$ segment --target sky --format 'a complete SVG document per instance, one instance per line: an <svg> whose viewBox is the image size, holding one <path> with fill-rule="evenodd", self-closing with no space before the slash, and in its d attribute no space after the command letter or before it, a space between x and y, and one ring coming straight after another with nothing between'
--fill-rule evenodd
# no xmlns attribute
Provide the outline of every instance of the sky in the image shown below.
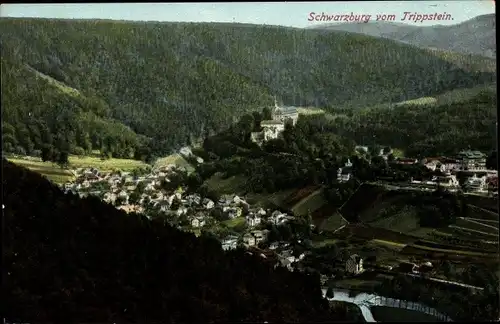
<svg viewBox="0 0 500 324"><path fill-rule="evenodd" d="M0 17L28 17L78 19L108 19L117 20L191 22L232 22L258 24L277 25L302 28L327 23L326 21L313 21L313 16L323 14L328 16L341 15L371 15L370 21L376 21L377 15L395 15L395 22L407 23L420 26L441 25L450 25L462 22L479 15L495 13L494 1L490 0L444 1L414 1L395 2L379 1L353 2L268 2L244 3L135 3L43 4L1 4L0 9ZM405 17L404 12L409 12L424 15L442 14L447 13L453 19L443 20L409 21L409 15L402 21Z"/></svg>

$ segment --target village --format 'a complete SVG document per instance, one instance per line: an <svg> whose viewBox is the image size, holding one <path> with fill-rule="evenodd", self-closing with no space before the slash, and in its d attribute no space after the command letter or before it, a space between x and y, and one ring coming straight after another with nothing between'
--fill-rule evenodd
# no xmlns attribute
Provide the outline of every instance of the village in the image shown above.
<svg viewBox="0 0 500 324"><path fill-rule="evenodd" d="M321 269L324 262L322 253L312 248L312 241L297 234L298 229L294 229L293 239L271 237L269 229L288 227L297 220L291 211L278 210L248 203L246 197L234 194L225 194L215 197L192 190L187 184L188 168L172 164L125 172L121 171L103 172L95 168L82 168L74 170L76 181L63 185L64 190L84 196L92 195L128 213L134 212L143 215L150 220L159 218L181 230L192 232L196 234L209 233L219 240L224 251L244 247L248 254L254 254L275 266L283 266L291 271L315 268ZM491 196L496 194L498 186L497 170L488 170L486 166L486 154L470 150L459 152L455 157L430 157L422 159L403 157L395 157L392 149L387 147L375 152L366 146L355 146L356 155L366 158L370 165L378 165L383 174L377 174L374 182L391 190L433 191L440 187L450 192L460 191L465 194ZM325 287L333 279L339 284L351 277L363 281L365 277L401 274L420 278L424 276L429 280L476 290L483 288L443 277L440 269L427 259L401 260L395 263L386 264L358 255L354 243L347 239L346 255L334 257L342 262L334 267L320 271L321 282ZM294 126L299 116L296 107L279 107L276 102L271 120L261 122L262 132L251 134L251 138L258 144L280 136L289 120ZM348 158L344 166L337 169L337 181L344 184L355 178L353 174L353 163ZM189 148L182 148L179 153L199 164L204 163L202 159L193 155ZM315 229L313 223L306 226Z"/></svg>
<svg viewBox="0 0 500 324"><path fill-rule="evenodd" d="M169 178L186 169L170 165L161 168L152 169L150 173L139 175L128 172L101 172L95 168L79 169L75 170L76 181L62 185L66 192L71 192L84 197L91 195L99 197L105 202L111 204L128 213L133 212L146 214L146 211L154 211L150 214L161 214L163 218L176 225L180 229L187 230L199 233L202 228L217 227L222 223L231 223L243 230L230 231L218 237L224 250L234 249L239 246L254 247L265 240L269 231L263 228L265 224L281 225L295 217L279 211L250 206L243 198L236 195L223 195L215 201L194 192L188 193L181 185L172 191L167 189L161 184L170 183ZM295 260L290 249L286 250L287 244L271 244L269 250L281 251L278 255L278 261L288 266ZM148 212L145 217L152 219Z"/></svg>
<svg viewBox="0 0 500 324"><path fill-rule="evenodd" d="M76 181L62 185L65 191L85 196L92 195L127 212L143 213L151 220L151 214L159 215L178 228L199 233L205 228L230 229L225 231L215 231L223 249L228 250L243 246L249 249L256 249L268 236L267 224L281 225L294 219L294 215L289 215L280 211L251 206L244 198L236 195L223 195L218 199L213 200L196 192L189 192L189 188L181 184L175 187L167 185L177 176L188 171L184 168L172 164L166 166L135 172L101 172L95 168L82 168L75 170ZM396 185L383 179L393 189L434 190L438 185L453 191L461 189L469 193L486 195L496 191L498 184L497 170L486 170L484 153L466 151L460 152L456 158L428 158L419 162L417 159L404 158L387 161L392 152L381 150L379 156L384 158L390 166L420 164L432 171L439 170L443 176L435 176L431 181L421 181L413 179ZM305 254L293 258L293 251L286 242L271 242L265 250L257 249L263 257L274 259L291 269L293 264L303 259ZM349 160L343 168L339 168L337 173L339 182L349 181L352 177L352 164ZM456 175L459 172L465 172L468 177L461 187ZM356 147L358 151L366 151L366 147ZM358 273L360 270L347 270L352 273Z"/></svg>
<svg viewBox="0 0 500 324"><path fill-rule="evenodd" d="M427 179L417 179L412 177L408 179L400 179L400 181L394 181L396 172L387 176L379 176L376 180L388 182L398 182L399 188L422 190L434 190L438 186L442 186L453 192L460 190L468 194L497 195L498 181L498 175L497 170L488 170L486 166L486 155L482 152L468 149L460 152L454 157L428 157L421 159L406 157L395 157L392 148L381 148L378 154L372 154L372 158L367 158L370 164L373 159L373 155L383 159L387 168L396 170L402 167L422 165L435 174ZM250 133L252 141L260 145L267 141L278 138L284 130L287 122L295 126L300 115L297 107L290 107L280 106L275 97L275 106L272 112L272 120L261 120L262 131ZM338 182L348 182L352 177L352 164L349 159L343 168L338 169L337 178ZM358 155L370 156L370 149L366 146L359 145L354 148ZM461 184L458 178L458 173L466 180Z"/></svg>

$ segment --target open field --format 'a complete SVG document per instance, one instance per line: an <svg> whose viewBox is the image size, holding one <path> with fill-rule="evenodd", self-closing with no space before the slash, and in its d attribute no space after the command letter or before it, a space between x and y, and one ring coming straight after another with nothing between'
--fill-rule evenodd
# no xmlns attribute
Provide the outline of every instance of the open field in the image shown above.
<svg viewBox="0 0 500 324"><path fill-rule="evenodd" d="M118 159L114 158L103 160L99 158L95 157L85 157L69 156L70 167L77 168L95 167L96 168L103 171L110 171L114 169L117 169L125 171L130 171L134 169L148 166L149 165L141 161L130 159Z"/></svg>
<svg viewBox="0 0 500 324"><path fill-rule="evenodd" d="M414 99L401 102L394 104L394 107L398 107L410 105L414 106L427 105L436 105L437 103L437 99L433 97L422 97L420 98Z"/></svg>
<svg viewBox="0 0 500 324"><path fill-rule="evenodd" d="M468 207L467 214L466 216L472 218L477 218L487 220L493 220L497 221L499 220L499 216L498 212L493 210L489 208L483 208L476 205L468 204L467 207ZM469 201L471 196L467 196L467 198Z"/></svg>
<svg viewBox="0 0 500 324"><path fill-rule="evenodd" d="M438 229L434 228L421 227L418 207L408 205L411 193L393 190L386 190L373 184L363 184L342 208L341 213L352 223L360 222L370 227L388 231L386 234L376 233L371 229L371 233L361 233L362 237L367 238L371 235L375 239L380 239L404 244L406 240L398 241L401 237L394 239L394 234L388 232L398 233L439 243L448 243L450 237L470 242L465 242L467 246L474 246L474 240L483 246L487 246L482 241L497 241L498 231L498 214L490 210L470 205L466 212L467 218L457 219L456 223L447 227ZM473 202L478 202L491 208L496 200L480 197L473 198Z"/></svg>
<svg viewBox="0 0 500 324"><path fill-rule="evenodd" d="M460 251L471 252L486 253L488 252L483 249L456 245L445 244L441 244L429 241L419 240L413 244L413 246L418 247L424 247L428 248L441 250ZM490 251L490 255L492 253L496 253L496 251Z"/></svg>
<svg viewBox="0 0 500 324"><path fill-rule="evenodd" d="M47 162L28 160L16 158L8 158L9 161L24 167L41 174L51 181L59 184L72 181L74 179L74 175L68 170L62 168L53 163Z"/></svg>
<svg viewBox="0 0 500 324"><path fill-rule="evenodd" d="M374 318L377 322L436 322L439 320L437 318L431 315L426 314L422 312L411 310L398 308L383 306L374 306L369 308L370 309Z"/></svg>
<svg viewBox="0 0 500 324"><path fill-rule="evenodd" d="M313 211L311 215L312 219L314 225L321 228L323 230L328 230L333 231L337 229L341 226L347 224L347 223L338 212L336 207L331 204L327 203L319 208ZM328 227L328 229L325 228Z"/></svg>
<svg viewBox="0 0 500 324"><path fill-rule="evenodd" d="M320 114L324 114L326 112L322 109L313 107L301 107L297 109L297 110L299 114L308 115Z"/></svg>
<svg viewBox="0 0 500 324"><path fill-rule="evenodd" d="M368 240L372 240L376 239L381 240L403 244L411 244L418 240L418 238L406 234L385 229L372 227L364 225L354 224L349 224L339 231L335 233L340 236L349 237L355 237L362 238Z"/></svg>
<svg viewBox="0 0 500 324"><path fill-rule="evenodd" d="M220 194L230 194L234 193L236 194L240 194L245 191L245 185L246 181L245 177L241 176L233 176L223 180L221 173L217 173L205 182L210 190L212 190Z"/></svg>
<svg viewBox="0 0 500 324"><path fill-rule="evenodd" d="M293 214L299 216L304 216L308 214L308 212L312 212L323 206L328 203L324 197L323 191L322 189L318 189L307 196L292 206L292 210Z"/></svg>
<svg viewBox="0 0 500 324"><path fill-rule="evenodd" d="M298 203L302 200L310 195L314 192L319 189L319 186L308 186L297 190L283 201L283 204L289 207L290 208L292 208Z"/></svg>
<svg viewBox="0 0 500 324"><path fill-rule="evenodd" d="M472 230L484 232L486 233L498 235L499 230L498 229L498 224L484 223L479 222L474 220L466 219L457 219L456 224L456 225L460 227L465 228Z"/></svg>
<svg viewBox="0 0 500 324"><path fill-rule="evenodd" d="M278 207L284 209L288 209L283 205L283 201L290 195L292 194L297 190L293 189L288 190L280 191L273 193L267 193L263 194L251 193L245 195L247 202L253 205L259 206L264 208L271 207Z"/></svg>
<svg viewBox="0 0 500 324"><path fill-rule="evenodd" d="M236 217L232 219L230 219L228 220L223 222L225 225L231 228L238 227L236 226L241 226L246 222L245 217Z"/></svg>
<svg viewBox="0 0 500 324"><path fill-rule="evenodd" d="M404 155L404 151L400 149L394 148L393 149L393 153L394 157L398 158L402 158L406 155Z"/></svg>
<svg viewBox="0 0 500 324"><path fill-rule="evenodd" d="M129 171L133 169L148 166L144 162L130 159L113 159L102 160L98 157L92 156L87 156L83 157L71 155L69 157L69 168L81 168L94 167L102 171L110 171L114 169L119 169L125 171ZM52 162L44 162L37 158L30 157L28 158L8 158L8 160L14 163L28 168L45 176L50 180L56 183L62 183L70 181L74 179L73 173L69 169L64 169Z"/></svg>
<svg viewBox="0 0 500 324"><path fill-rule="evenodd" d="M488 210L492 212L496 213L496 218L498 221L499 203L498 198L487 197L483 196L475 195L467 195L467 200L469 205L471 205Z"/></svg>
<svg viewBox="0 0 500 324"><path fill-rule="evenodd" d="M402 250L403 248L407 246L407 244L402 243L398 243L390 241L382 240L378 239L374 239L368 242L370 243L388 247L398 251Z"/></svg>
<svg viewBox="0 0 500 324"><path fill-rule="evenodd" d="M190 172L194 171L194 168L184 157L177 153L155 160L154 167L158 167L165 166L172 164L177 166L186 168L188 172Z"/></svg>
<svg viewBox="0 0 500 324"><path fill-rule="evenodd" d="M494 241L498 241L498 235L495 237L488 233L484 232L480 232L472 231L466 228L461 228L451 225L450 227L444 228L439 229L439 233L448 233L455 237L466 240L477 240Z"/></svg>
<svg viewBox="0 0 500 324"><path fill-rule="evenodd" d="M446 259L452 261L464 262L469 264L472 263L483 263L498 264L498 255L488 254L487 256L483 255L458 254L450 251L451 250L440 251L425 249L412 246L407 246L401 250L401 254L411 256L420 256L427 259L432 260L441 260Z"/></svg>

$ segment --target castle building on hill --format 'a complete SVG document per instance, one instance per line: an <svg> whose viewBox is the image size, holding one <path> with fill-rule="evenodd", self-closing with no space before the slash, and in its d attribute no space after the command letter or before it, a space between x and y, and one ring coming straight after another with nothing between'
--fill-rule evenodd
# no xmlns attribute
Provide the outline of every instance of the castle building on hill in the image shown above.
<svg viewBox="0 0 500 324"><path fill-rule="evenodd" d="M297 107L290 106L286 106L280 107L277 103L276 98L275 101L275 108L273 112L273 120L277 120L283 123L284 124L288 118L292 121L293 125L295 125L298 119L298 111Z"/></svg>
<svg viewBox="0 0 500 324"><path fill-rule="evenodd" d="M260 145L264 142L269 140L278 138L283 131L285 127L285 123L290 120L293 125L295 125L299 116L297 107L286 106L280 107L277 102L275 97L275 106L272 112L272 120L265 120L261 121L262 132L255 132L251 134L251 139Z"/></svg>

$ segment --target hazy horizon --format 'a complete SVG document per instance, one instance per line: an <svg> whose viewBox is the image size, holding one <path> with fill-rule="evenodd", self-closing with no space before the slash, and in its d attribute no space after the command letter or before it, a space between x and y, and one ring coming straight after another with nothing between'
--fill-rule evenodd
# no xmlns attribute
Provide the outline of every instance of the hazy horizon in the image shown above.
<svg viewBox="0 0 500 324"><path fill-rule="evenodd" d="M303 3L299 2L235 3L130 3L116 4L112 3L96 4L1 4L0 9L0 18L29 18L124 21L144 22L149 21L153 22L232 23L279 26L301 28L315 27L325 24L339 24L347 22L321 21L309 21L312 14L339 15L372 15L370 22L376 22L375 17L379 14L396 15L396 20L386 22L417 26L450 25L455 25L482 15L495 14L494 1L469 0L467 1L409 1L393 2L389 9L386 2L317 2ZM405 12L424 14L445 13L451 15L452 19L436 21L412 22L400 21Z"/></svg>

